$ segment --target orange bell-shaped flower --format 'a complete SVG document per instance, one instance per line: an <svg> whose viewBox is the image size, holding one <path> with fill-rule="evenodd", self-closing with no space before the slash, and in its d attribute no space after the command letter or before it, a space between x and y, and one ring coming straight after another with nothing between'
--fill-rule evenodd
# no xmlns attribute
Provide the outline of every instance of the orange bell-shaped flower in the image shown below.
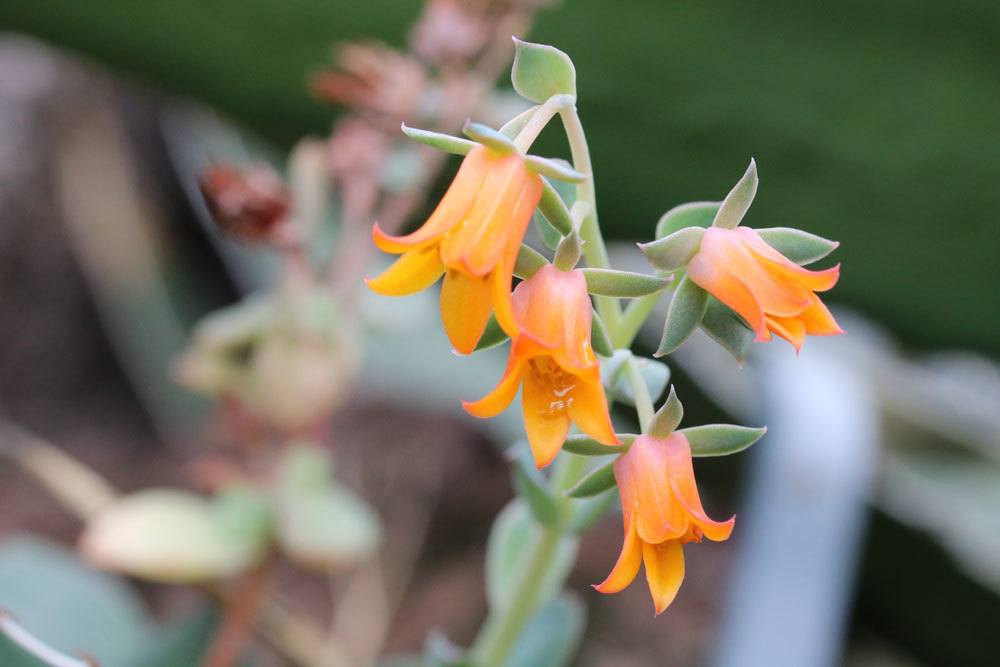
<svg viewBox="0 0 1000 667"><path fill-rule="evenodd" d="M839 279L839 265L820 271L813 271L797 265L765 242L755 230L743 226L730 229L711 227L705 231L699 251L688 264L687 272L690 279L740 315L755 332L757 341L769 341L772 332L790 342L797 350L801 348L806 335L831 335L844 333L831 314L815 293L830 290Z"/></svg>
<svg viewBox="0 0 1000 667"><path fill-rule="evenodd" d="M482 335L492 310L503 329L511 336L516 332L509 299L513 269L525 231L542 193L542 178L527 169L521 155L515 153L503 154L478 144L465 158L452 184L433 213L419 229L405 236L387 236L376 223L373 229L373 240L382 251L403 255L379 277L367 280L368 287L379 293L392 296L409 294L427 288L445 274L441 295L441 312L445 330L455 349L462 354L471 354Z"/></svg>
<svg viewBox="0 0 1000 667"><path fill-rule="evenodd" d="M707 516L702 506L694 475L690 445L683 433L675 432L665 439L646 435L637 437L627 452L614 463L614 474L620 491L624 523L624 544L619 558L608 578L594 589L607 594L620 592L632 582L643 564L657 615L663 612L674 599L684 578L683 543L702 540L703 535L714 541L728 540L735 522L735 516L724 522L716 522Z"/></svg>
<svg viewBox="0 0 1000 667"><path fill-rule="evenodd" d="M522 401L527 436L537 467L545 467L557 456L565 440L571 420L585 433L604 444L619 445L610 417L597 359L591 345L592 308L583 274L579 270L563 271L551 265L545 265L531 278L520 283L513 293L513 312L517 330L513 338L506 370L498 386L482 400L462 404L470 414L483 418L493 417L508 407L523 382Z"/></svg>

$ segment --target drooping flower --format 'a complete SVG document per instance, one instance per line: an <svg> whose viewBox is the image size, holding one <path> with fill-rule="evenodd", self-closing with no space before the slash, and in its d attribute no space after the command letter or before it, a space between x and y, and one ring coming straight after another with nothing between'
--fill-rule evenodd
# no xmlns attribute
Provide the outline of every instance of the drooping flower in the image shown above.
<svg viewBox="0 0 1000 667"><path fill-rule="evenodd" d="M463 162L452 184L433 213L419 230L404 236L389 236L376 224L373 229L374 242L382 251L403 255L379 277L366 281L369 287L379 293L392 296L409 294L429 287L444 273L441 297L441 312L445 330L454 348L462 354L472 353L493 311L500 326L511 336L516 332L510 292L513 269L527 225L541 197L542 182L540 177L527 169L523 158L516 153L504 154L481 145L472 149Z"/></svg>
<svg viewBox="0 0 1000 667"><path fill-rule="evenodd" d="M585 433L605 444L618 445L600 376L599 364L591 345L592 308L583 274L579 270L562 271L552 265L545 265L535 275L519 284L513 294L513 313L517 328L512 343L505 373L495 389L479 401L464 403L465 409L474 416L485 418L496 416L509 405L523 383L522 402L527 435L536 465L540 468L549 464L558 454L565 440L571 420Z"/></svg>
<svg viewBox="0 0 1000 667"><path fill-rule="evenodd" d="M816 294L831 289L839 279L839 265L820 271L809 270L794 263L765 242L755 230L743 226L730 229L711 227L705 231L699 250L687 266L688 277L741 316L755 332L757 341L769 341L772 332L790 342L797 350L801 348L806 335L833 335L844 333Z"/></svg>
<svg viewBox="0 0 1000 667"><path fill-rule="evenodd" d="M609 594L621 591L632 582L643 564L657 615L663 612L673 601L684 578L683 544L707 537L714 541L724 541L730 536L736 517L724 522L716 522L707 516L702 506L694 475L690 444L682 433L675 432L664 439L642 434L635 440L628 451L614 463L614 472L621 496L624 524L624 542L619 559L605 581L595 586L598 591Z"/></svg>

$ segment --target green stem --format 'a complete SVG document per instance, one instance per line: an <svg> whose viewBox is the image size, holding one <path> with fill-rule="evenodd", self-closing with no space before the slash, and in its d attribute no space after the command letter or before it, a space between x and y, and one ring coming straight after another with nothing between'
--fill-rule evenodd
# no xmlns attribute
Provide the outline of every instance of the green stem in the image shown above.
<svg viewBox="0 0 1000 667"><path fill-rule="evenodd" d="M629 349L649 315L659 301L664 292L660 291L646 296L635 299L628 305L619 323L619 327L613 334L609 334L615 349Z"/></svg>
<svg viewBox="0 0 1000 667"><path fill-rule="evenodd" d="M610 268L610 262L606 246L598 222L593 169L586 137L576 109L574 106L560 108L559 112L564 125L571 152L574 168L587 176L585 180L577 186L577 199L590 205L589 210L582 220L580 234L583 241L583 253L588 265L595 268ZM617 298L602 296L595 296L595 305L606 326L612 331L617 330L621 313Z"/></svg>
<svg viewBox="0 0 1000 667"><path fill-rule="evenodd" d="M648 388L634 357L627 359L625 366L626 378L632 391L642 433L646 433L655 413L652 399L649 393Z"/></svg>
<svg viewBox="0 0 1000 667"><path fill-rule="evenodd" d="M525 124L513 140L519 151L526 153L542 131L552 118L564 108L573 103L572 97L565 95L555 95L533 110ZM516 121L520 117L513 119Z"/></svg>

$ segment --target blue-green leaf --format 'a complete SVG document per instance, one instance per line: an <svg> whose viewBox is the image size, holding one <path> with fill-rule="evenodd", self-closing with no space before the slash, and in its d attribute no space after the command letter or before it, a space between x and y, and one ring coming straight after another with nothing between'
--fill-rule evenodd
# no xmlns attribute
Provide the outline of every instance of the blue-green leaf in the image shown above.
<svg viewBox="0 0 1000 667"><path fill-rule="evenodd" d="M585 498L597 495L616 487L616 483L614 475L614 462L610 462L597 468L586 475L567 491L566 495L572 498Z"/></svg>
<svg viewBox="0 0 1000 667"><path fill-rule="evenodd" d="M755 334L736 313L713 297L709 296L707 306L701 321L701 328L714 340L732 355L740 365L744 362L755 338Z"/></svg>
<svg viewBox="0 0 1000 667"><path fill-rule="evenodd" d="M732 229L738 226L744 218L754 199L758 188L758 179L756 163L752 158L749 165L744 174L723 201L713 221L712 226L728 229Z"/></svg>
<svg viewBox="0 0 1000 667"><path fill-rule="evenodd" d="M685 228L692 227L706 228L710 226L722 202L692 202L679 205L669 210L661 216L656 226L655 235L657 239L662 239Z"/></svg>
<svg viewBox="0 0 1000 667"><path fill-rule="evenodd" d="M699 249L704 232L703 227L693 226L681 229L661 239L645 244L639 244L639 248L646 256L651 264L658 269L669 272L675 271L686 266Z"/></svg>
<svg viewBox="0 0 1000 667"><path fill-rule="evenodd" d="M401 127L402 132L411 139L432 147L452 154L461 155L466 155L477 145L476 142L463 138L426 130L408 127L403 123Z"/></svg>
<svg viewBox="0 0 1000 667"><path fill-rule="evenodd" d="M543 103L555 95L565 95L576 96L576 72L572 61L568 55L552 46L527 42L515 38L515 56L511 74L512 83L516 92L526 99L539 104Z"/></svg>
<svg viewBox="0 0 1000 667"><path fill-rule="evenodd" d="M670 283L670 279L639 273L609 269L589 268L581 269L587 281L588 290L591 294L607 296L630 298L640 297L660 291Z"/></svg>
<svg viewBox="0 0 1000 667"><path fill-rule="evenodd" d="M661 340L655 356L659 357L671 353L687 340L701 322L708 303L708 293L685 275L675 291L669 307Z"/></svg>
<svg viewBox="0 0 1000 667"><path fill-rule="evenodd" d="M516 277L523 279L528 279L549 262L543 255L529 246L522 244L519 251L515 264L513 272Z"/></svg>
<svg viewBox="0 0 1000 667"><path fill-rule="evenodd" d="M582 638L585 622L585 609L582 603L574 596L564 593L539 609L532 617L525 626L504 663L504 667L567 667L576 653Z"/></svg>
<svg viewBox="0 0 1000 667"><path fill-rule="evenodd" d="M757 229L758 233L764 241L790 260L801 265L809 264L825 257L839 246L839 242L829 240L802 230L781 227Z"/></svg>
<svg viewBox="0 0 1000 667"><path fill-rule="evenodd" d="M690 444L693 457L723 456L743 451L759 440L767 431L766 427L759 428L722 424L712 424L683 429L677 432L684 435Z"/></svg>
<svg viewBox="0 0 1000 667"><path fill-rule="evenodd" d="M655 414L653 419L649 426L649 433L654 436L663 438L667 437L677 428L683 417L684 412L682 404L676 394L674 387L671 387L667 400Z"/></svg>

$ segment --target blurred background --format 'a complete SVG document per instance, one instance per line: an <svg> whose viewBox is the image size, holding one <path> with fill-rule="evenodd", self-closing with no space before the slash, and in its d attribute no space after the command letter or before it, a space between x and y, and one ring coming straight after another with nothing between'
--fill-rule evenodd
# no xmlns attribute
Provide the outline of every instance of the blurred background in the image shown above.
<svg viewBox="0 0 1000 667"><path fill-rule="evenodd" d="M594 157L602 224L622 265L637 261L629 242L649 239L658 216L680 202L720 199L755 156L762 184L747 225L799 227L841 242L842 281L830 295L849 336L807 343L797 363L788 349L756 348L742 371L701 340L677 357L673 372L692 424L721 420L768 423L771 433L747 455L696 463L711 515L738 514L743 522L733 541L689 549L688 582L668 614L654 621L641 585L610 599L588 592L617 556L621 526L611 517L585 536L571 586L584 594L590 614L578 665L996 665L1000 599L1000 308L998 118L1000 111L1000 4L993 2L713 2L563 0L540 9L526 37L563 48L577 64L580 109ZM155 484L187 484L206 438L209 407L172 381L169 368L199 317L268 282L274 258L220 237L208 224L195 182L207 159L240 152L277 160L303 135L326 136L339 111L309 91L308 76L327 65L334 42L375 39L403 49L421 3L230 0L141 3L13 0L0 4L0 393L0 416L67 450L126 492ZM485 609L481 564L490 521L512 493L499 447L513 431L502 423L487 430L455 411L455 399L483 394L503 360L495 356L461 371L443 343L421 363L390 356L403 344L389 336L364 339L362 380L329 425L339 462L385 518L389 556L405 553L412 565L386 630L385 653L415 651L435 627L461 645L470 640ZM67 561L81 524L19 469L0 460L0 605L25 618L46 618L36 633L67 651L130 622L136 637L168 646L154 664L193 664L212 632L213 614L191 590L103 579L119 605L97 614L77 596L26 583L39 564L66 570L59 586L97 586ZM308 615L329 617L329 602L309 576L282 573L288 603ZM367 312L379 326L434 330L433 306L408 304L413 320L375 299ZM452 387L431 398L417 385L429 377L453 378ZM536 153L564 154L557 132L546 131ZM253 664L285 664L273 649L259 646ZM651 350L659 333L654 324L643 344Z"/></svg>

